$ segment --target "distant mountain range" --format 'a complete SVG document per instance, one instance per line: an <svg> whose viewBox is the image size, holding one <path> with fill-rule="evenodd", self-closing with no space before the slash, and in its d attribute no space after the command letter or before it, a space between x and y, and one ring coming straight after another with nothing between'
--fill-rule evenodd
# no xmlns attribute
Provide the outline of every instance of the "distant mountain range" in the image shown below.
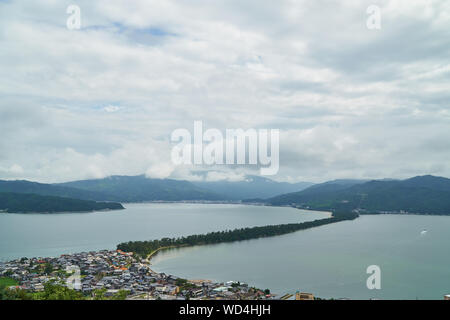
<svg viewBox="0 0 450 320"><path fill-rule="evenodd" d="M113 176L102 179L84 180L52 185L50 186L57 189L59 193L71 191L74 195L76 189L85 193L79 193L84 199L88 199L125 202L160 201L187 201L196 200L219 201L234 201L254 197L267 198L289 192L300 191L314 184L305 182L291 184L286 182L277 182L269 179L256 176L247 176L241 181L216 181L212 182L206 181L190 181L166 179L150 179L143 175L137 176Z"/></svg>
<svg viewBox="0 0 450 320"><path fill-rule="evenodd" d="M387 213L404 212L426 214L450 214L450 179L440 177L428 176L417 177L405 180L336 180L314 185L310 183L295 183L277 182L269 179L256 176L247 176L241 181L197 181L193 182L167 179L151 179L141 176L113 176L102 179L85 180L56 184L47 184L25 181L0 181L0 193L26 194L93 201L123 202L168 201L192 201L196 200L213 201L231 201L242 200L246 202L262 202L268 205L293 206L317 210L333 210L356 211L362 213ZM0 203L0 209L5 208L5 204ZM4 196L0 201L6 201Z"/></svg>
<svg viewBox="0 0 450 320"><path fill-rule="evenodd" d="M315 184L306 182L293 183L277 182L267 178L249 175L245 177L245 179L241 181L209 181L193 182L193 184L199 187L210 191L220 195L225 199L230 200L241 200L251 198L268 198L287 193L301 191Z"/></svg>
<svg viewBox="0 0 450 320"><path fill-rule="evenodd" d="M23 193L98 201L135 202L154 201L192 201L196 200L215 201L234 201L254 197L266 198L289 192L304 190L313 183L294 183L278 182L265 178L254 176L248 176L242 181L192 182L180 180L164 179L151 179L139 174L139 176L113 176L102 179L83 180L57 184L46 184L22 180L14 181L0 181L0 192Z"/></svg>
<svg viewBox="0 0 450 320"><path fill-rule="evenodd" d="M221 181L217 182L194 182L166 179L150 179L142 175L137 176L113 176L102 179L85 180L56 184L46 184L22 180L14 181L0 181L0 210L11 212L30 212L34 207L35 212L76 211L86 211L106 209L123 208L118 202L173 201L231 201L244 199L250 197L269 197L288 192L301 190L312 184L304 183L293 184L273 181L269 179L252 176L246 177L244 181L234 182ZM98 201L108 202L107 204Z"/></svg>
<svg viewBox="0 0 450 320"><path fill-rule="evenodd" d="M91 192L102 195L102 200L125 202L162 201L177 201L200 200L224 200L224 197L209 190L200 187L190 182L186 181L167 179L150 179L143 175L137 176L113 176L102 179L85 180L70 182L56 185L55 186L81 190L87 192Z"/></svg>
<svg viewBox="0 0 450 320"><path fill-rule="evenodd" d="M272 205L287 205L318 210L334 210L357 211L361 213L402 213L433 214L450 215L450 179L427 175L404 180L379 180L367 181L349 180L333 181L313 186L302 191L273 197L262 202Z"/></svg>

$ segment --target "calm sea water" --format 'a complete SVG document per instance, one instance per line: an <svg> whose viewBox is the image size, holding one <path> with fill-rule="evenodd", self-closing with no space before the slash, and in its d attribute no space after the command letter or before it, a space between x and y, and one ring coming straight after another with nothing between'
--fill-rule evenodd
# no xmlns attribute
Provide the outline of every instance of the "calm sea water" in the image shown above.
<svg viewBox="0 0 450 320"><path fill-rule="evenodd" d="M298 290L310 292L325 298L442 299L443 295L450 293L450 217L428 216L387 216L364 216L354 221L334 224L277 237L232 243L171 250L160 253L152 261L155 270L193 279L208 279L220 281L239 280L261 288L269 288L276 293L294 292ZM124 211L46 215L0 214L0 260L7 260L20 257L49 256L91 250L112 249L122 241L155 239L167 236L187 235L247 226L287 223L318 219L328 216L323 213L315 213L289 208L263 207L235 205L169 204L128 204ZM369 265L378 265L381 269L381 290L368 290L366 286L366 270ZM426 234L420 234L423 229L429 230Z"/></svg>
<svg viewBox="0 0 450 320"><path fill-rule="evenodd" d="M342 222L277 237L223 244L169 250L158 254L152 261L154 269L192 279L201 278L221 281L240 280L261 288L269 288L275 293L295 292L299 290L312 293L322 298L381 299L443 299L444 294L450 294L450 217L382 215L383 216L363 216L354 221ZM381 290L368 290L366 284L368 276L366 270L369 265L378 265L381 269ZM420 234L425 228L429 232Z"/></svg>
<svg viewBox="0 0 450 320"><path fill-rule="evenodd" d="M209 204L125 204L126 210L103 212L83 213L45 214L12 214L0 213L0 261L23 257L42 257L57 256L64 253L74 253L90 250L115 249L117 244L132 240L150 240L183 235L197 234L249 226L258 226L320 219L328 215L324 213L314 213L287 208L279 208L241 205Z"/></svg>

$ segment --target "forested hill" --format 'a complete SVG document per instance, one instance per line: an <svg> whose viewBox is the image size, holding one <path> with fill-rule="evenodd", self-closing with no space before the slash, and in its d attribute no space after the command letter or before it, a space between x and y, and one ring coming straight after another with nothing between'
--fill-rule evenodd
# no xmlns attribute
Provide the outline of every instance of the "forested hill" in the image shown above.
<svg viewBox="0 0 450 320"><path fill-rule="evenodd" d="M313 184L305 182L297 183L278 182L266 178L254 176L247 176L241 181L209 181L205 180L192 182L183 180L163 179L151 179L142 174L138 176L112 176L100 179L82 180L56 184L49 184L26 181L0 181L0 192L26 193L73 198L85 200L125 202L166 201L194 201L198 200L215 201L235 201L253 197L266 198L289 192L299 191Z"/></svg>
<svg viewBox="0 0 450 320"><path fill-rule="evenodd" d="M23 180L8 181L0 180L0 192L19 193L35 194L40 195L72 198L84 200L93 200L97 201L108 200L108 196L99 192L79 189L65 186L61 186L49 184L34 182Z"/></svg>
<svg viewBox="0 0 450 320"><path fill-rule="evenodd" d="M102 179L84 180L65 183L58 185L62 186L80 189L109 195L108 200L127 202L154 201L155 200L178 201L187 200L240 200L253 197L266 198L289 192L302 190L312 185L312 183L305 182L295 183L279 182L271 180L267 178L255 176L247 176L241 181L230 181L226 180L214 181L209 181L202 175L203 180L199 181L188 181L168 179L154 179L148 178L144 175L137 176L113 176Z"/></svg>
<svg viewBox="0 0 450 320"><path fill-rule="evenodd" d="M108 195L107 200L113 201L128 202L157 201L157 200L170 201L197 200L223 200L224 197L197 186L190 182L186 181L166 179L151 179L143 175L137 176L113 176L102 179L84 180L65 183L57 186L69 187Z"/></svg>
<svg viewBox="0 0 450 320"><path fill-rule="evenodd" d="M104 201L129 202L158 201L211 200L222 200L225 198L210 191L199 187L187 181L183 181L166 179L150 179L142 175L140 176L114 176L102 179L84 180L58 184L49 184L33 182L24 180L8 181L4 181L0 180L0 192L23 193L72 198L85 200Z"/></svg>
<svg viewBox="0 0 450 320"><path fill-rule="evenodd" d="M72 212L87 212L103 210L114 210L125 209L120 203L104 202L99 202L61 197L47 196L43 196L34 194L14 193L0 193L0 211L11 213L49 213Z"/></svg>
<svg viewBox="0 0 450 320"><path fill-rule="evenodd" d="M404 180L390 180L372 181L346 186L331 184L317 185L300 192L287 194L271 198L265 201L269 204L274 205L291 205L306 208L320 210L331 210L335 209L352 210L358 210L362 213L397 213L401 212L425 214L450 215L450 179L432 176L422 176Z"/></svg>

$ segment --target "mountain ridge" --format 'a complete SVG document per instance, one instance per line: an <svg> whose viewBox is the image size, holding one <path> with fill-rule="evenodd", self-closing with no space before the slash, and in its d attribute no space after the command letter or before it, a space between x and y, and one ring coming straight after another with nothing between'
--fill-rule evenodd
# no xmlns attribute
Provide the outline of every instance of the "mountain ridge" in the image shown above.
<svg viewBox="0 0 450 320"><path fill-rule="evenodd" d="M230 181L226 180L212 181L194 181L192 183L198 186L222 195L231 200L243 200L249 198L267 198L286 193L296 191L300 191L315 184L308 182L296 182L298 183L280 182L263 177L251 175L246 175L242 181Z"/></svg>
<svg viewBox="0 0 450 320"><path fill-rule="evenodd" d="M272 205L291 205L309 209L322 210L338 210L357 211L361 213L403 213L436 214L450 215L450 179L428 175L426 176L419 176L403 180L374 180L345 187L340 187L336 188L336 185L330 184L317 185L299 192L295 193L286 194L264 200L265 203Z"/></svg>
<svg viewBox="0 0 450 320"><path fill-rule="evenodd" d="M154 179L148 178L144 175L130 176L120 176L116 175L100 179L81 180L57 184L60 186L71 187L87 191L91 191L103 193L108 195L108 200L114 201L127 202L160 201L177 201L200 200L224 200L221 196L207 190L197 187L191 182L184 180L162 179Z"/></svg>

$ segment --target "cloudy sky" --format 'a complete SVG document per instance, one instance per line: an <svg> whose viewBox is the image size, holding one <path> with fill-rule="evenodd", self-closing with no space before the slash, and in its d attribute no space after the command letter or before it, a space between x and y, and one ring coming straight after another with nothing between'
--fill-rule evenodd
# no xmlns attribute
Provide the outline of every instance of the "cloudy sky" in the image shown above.
<svg viewBox="0 0 450 320"><path fill-rule="evenodd" d="M163 0L72 0L0 1L0 179L28 179L45 182L58 182L120 174L130 175L146 173L149 177L187 179L195 179L192 171L200 168L172 165L170 135L177 128L192 129L194 120L202 120L205 128L280 129L280 170L275 180L321 182L336 178L403 178L424 174L450 176L450 1L446 0L327 0ZM67 7L74 4L81 9L81 29L72 31L67 28ZM381 10L381 30L367 29L367 7L377 5ZM238 177L246 173L258 173L251 166L211 168L224 171L215 177Z"/></svg>

